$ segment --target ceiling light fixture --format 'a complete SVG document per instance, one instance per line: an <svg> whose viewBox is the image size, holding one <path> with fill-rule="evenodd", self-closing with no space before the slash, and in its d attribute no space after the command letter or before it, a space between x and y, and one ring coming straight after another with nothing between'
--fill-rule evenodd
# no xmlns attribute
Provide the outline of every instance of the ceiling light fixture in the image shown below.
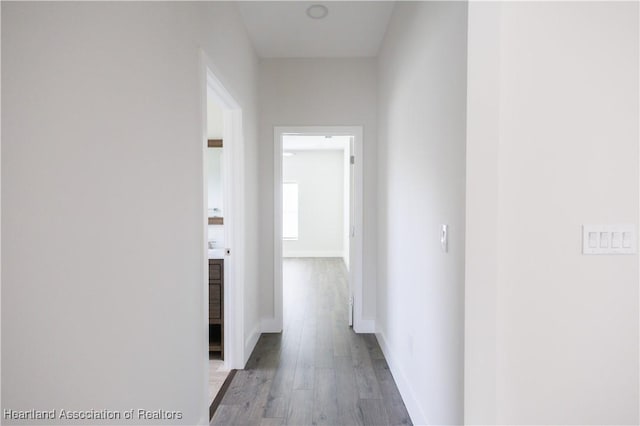
<svg viewBox="0 0 640 426"><path fill-rule="evenodd" d="M328 14L328 9L326 6L319 4L316 4L309 6L306 11L307 14L310 18L315 19L321 19L325 18Z"/></svg>

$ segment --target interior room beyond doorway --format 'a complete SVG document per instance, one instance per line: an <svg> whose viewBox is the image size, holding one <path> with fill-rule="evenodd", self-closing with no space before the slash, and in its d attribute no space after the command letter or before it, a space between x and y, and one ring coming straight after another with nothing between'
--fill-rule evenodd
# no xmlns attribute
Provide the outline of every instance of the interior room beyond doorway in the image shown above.
<svg viewBox="0 0 640 426"><path fill-rule="evenodd" d="M349 261L349 232L350 212L349 161L351 136L342 136L284 135L283 140L283 177L283 258L342 258L348 269Z"/></svg>

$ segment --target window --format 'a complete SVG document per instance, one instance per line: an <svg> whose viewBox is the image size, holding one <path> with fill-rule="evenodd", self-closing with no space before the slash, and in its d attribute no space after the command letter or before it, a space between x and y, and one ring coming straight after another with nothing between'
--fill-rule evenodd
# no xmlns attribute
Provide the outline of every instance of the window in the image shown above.
<svg viewBox="0 0 640 426"><path fill-rule="evenodd" d="M298 184L294 182L283 183L283 225L282 227L284 240L298 240Z"/></svg>

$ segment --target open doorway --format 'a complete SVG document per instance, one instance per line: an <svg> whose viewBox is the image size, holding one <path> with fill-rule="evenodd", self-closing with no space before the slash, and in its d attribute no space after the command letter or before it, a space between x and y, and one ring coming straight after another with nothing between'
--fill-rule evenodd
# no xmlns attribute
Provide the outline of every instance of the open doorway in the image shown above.
<svg viewBox="0 0 640 426"><path fill-rule="evenodd" d="M202 68L203 168L203 298L204 312L203 361L209 374L204 378L206 405L210 406L209 419L214 410L215 398L229 371L244 367L243 266L243 231L242 178L244 170L243 151L242 109L214 73L215 67L205 53L201 51Z"/></svg>
<svg viewBox="0 0 640 426"><path fill-rule="evenodd" d="M224 207L225 192L224 129L224 114L223 110L208 89L207 102L207 147L205 156L206 166L207 200L207 232L208 282L208 339L209 361L209 384L208 388L209 404L213 401L224 383L229 371L224 362L224 352L225 335L224 331L225 315L224 297L225 283L225 211Z"/></svg>
<svg viewBox="0 0 640 426"><path fill-rule="evenodd" d="M284 326L285 302L286 297L287 312L295 316L291 305L304 305L301 299L317 296L313 287L318 287L318 283L308 281L309 289L293 289L288 293L284 293L283 278L285 273L299 276L286 278L302 283L301 277L322 275L326 272L335 280L345 280L344 293L340 286L333 295L325 293L326 297L334 299L339 308L331 313L340 317L339 324L353 326L354 331L362 333L362 239L361 235L362 217L362 176L361 157L362 129L358 127L298 127L298 128L275 128L274 185L275 227L274 265L275 277L275 307L276 319L281 330ZM296 295L296 291L311 292Z"/></svg>

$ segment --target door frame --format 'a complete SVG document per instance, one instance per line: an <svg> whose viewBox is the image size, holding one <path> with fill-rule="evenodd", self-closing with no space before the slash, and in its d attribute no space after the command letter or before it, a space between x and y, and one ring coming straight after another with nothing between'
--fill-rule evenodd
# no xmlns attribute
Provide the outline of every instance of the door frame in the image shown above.
<svg viewBox="0 0 640 426"><path fill-rule="evenodd" d="M203 237L202 246L203 259L202 263L203 281L203 322L208 325L208 200L206 152L208 148L207 121L207 99L210 95L223 111L223 187L225 256L224 261L224 293L223 297L224 315L224 361L225 369L243 369L245 364L244 329L244 207L243 203L244 157L243 116L240 105L225 87L218 77L217 68L204 51L200 49L201 69L202 76L201 81L202 140L201 144L202 160L203 203L202 210ZM209 371L208 344L208 326L206 326L203 338L206 370ZM204 379L206 390L203 395L208 399L208 374ZM209 407L209 400L204 406Z"/></svg>
<svg viewBox="0 0 640 426"><path fill-rule="evenodd" d="M349 257L349 277L350 295L353 299L353 328L356 333L368 332L368 321L363 320L362 313L363 290L362 275L363 188L363 126L275 126L274 131L274 254L274 322L268 331L273 332L283 331L283 308L282 237L282 185L283 177L282 168L283 136L289 134L295 134L329 136L350 136L354 138L353 149L351 153L355 160L352 166L354 177L354 191L350 194L351 204L351 229L344 230L350 232Z"/></svg>

